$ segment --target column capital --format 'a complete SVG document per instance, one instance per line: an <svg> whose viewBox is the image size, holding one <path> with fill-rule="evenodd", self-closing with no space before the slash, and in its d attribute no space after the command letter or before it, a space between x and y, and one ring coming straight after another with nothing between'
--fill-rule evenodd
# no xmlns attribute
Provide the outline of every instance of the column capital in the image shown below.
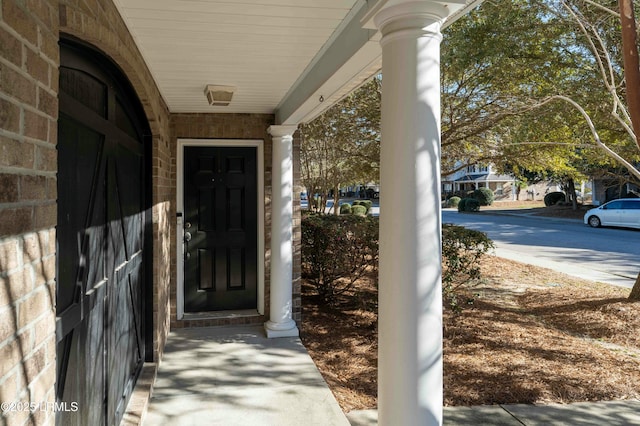
<svg viewBox="0 0 640 426"><path fill-rule="evenodd" d="M270 135L274 137L280 137L293 136L299 125L271 125L267 130Z"/></svg>
<svg viewBox="0 0 640 426"><path fill-rule="evenodd" d="M400 31L416 31L429 33L435 32L439 33L440 28L442 24L451 11L446 4L432 1L417 1L394 4L380 10L373 18L374 23L383 35L383 36Z"/></svg>

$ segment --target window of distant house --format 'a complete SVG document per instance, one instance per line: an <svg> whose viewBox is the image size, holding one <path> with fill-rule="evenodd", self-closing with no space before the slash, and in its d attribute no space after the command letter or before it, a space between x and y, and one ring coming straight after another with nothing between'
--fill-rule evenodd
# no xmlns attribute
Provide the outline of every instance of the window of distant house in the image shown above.
<svg viewBox="0 0 640 426"><path fill-rule="evenodd" d="M488 166L483 166L473 165L469 165L471 166L467 166L467 173L479 173L488 172Z"/></svg>

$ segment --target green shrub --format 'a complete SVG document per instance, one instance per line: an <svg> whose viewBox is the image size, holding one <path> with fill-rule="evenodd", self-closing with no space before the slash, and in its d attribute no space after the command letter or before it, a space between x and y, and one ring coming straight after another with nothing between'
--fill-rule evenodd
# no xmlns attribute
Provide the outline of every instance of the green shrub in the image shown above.
<svg viewBox="0 0 640 426"><path fill-rule="evenodd" d="M449 207L458 207L458 205L461 200L461 198L456 196L453 196L446 201L446 206Z"/></svg>
<svg viewBox="0 0 640 426"><path fill-rule="evenodd" d="M460 310L458 289L464 284L480 279L480 258L495 247L492 241L484 232L467 229L461 226L449 224L443 224L442 231L442 250L443 272L442 278L443 288L443 299L453 310Z"/></svg>
<svg viewBox="0 0 640 426"><path fill-rule="evenodd" d="M366 216L367 214L367 210L366 206L360 204L358 205L353 205L351 209L351 213L352 215L361 216Z"/></svg>
<svg viewBox="0 0 640 426"><path fill-rule="evenodd" d="M342 214L351 214L352 212L352 208L350 204L346 203L341 205L340 206L339 213Z"/></svg>
<svg viewBox="0 0 640 426"><path fill-rule="evenodd" d="M371 267L377 271L378 257L378 219L371 217L363 217L351 215L338 216L332 215L313 215L302 219L302 273L315 287L319 295L328 303L332 303L337 295L351 289L355 281L359 278Z"/></svg>
<svg viewBox="0 0 640 426"><path fill-rule="evenodd" d="M360 205L366 207L366 213L367 215L370 211L373 203L371 200L362 200L361 202L360 200Z"/></svg>
<svg viewBox="0 0 640 426"><path fill-rule="evenodd" d="M564 193L562 192L550 192L544 196L544 202L545 206L550 206L555 205L561 202L565 201L566 198Z"/></svg>
<svg viewBox="0 0 640 426"><path fill-rule="evenodd" d="M489 206L493 203L494 199L494 194L492 190L488 188L478 188L473 193L473 198L477 200L481 206Z"/></svg>
<svg viewBox="0 0 640 426"><path fill-rule="evenodd" d="M458 204L458 211L461 212L476 212L480 210L480 205L479 201L473 198L462 198Z"/></svg>
<svg viewBox="0 0 640 426"><path fill-rule="evenodd" d="M360 200L354 200L352 204L352 206L354 206L361 205L362 201Z"/></svg>

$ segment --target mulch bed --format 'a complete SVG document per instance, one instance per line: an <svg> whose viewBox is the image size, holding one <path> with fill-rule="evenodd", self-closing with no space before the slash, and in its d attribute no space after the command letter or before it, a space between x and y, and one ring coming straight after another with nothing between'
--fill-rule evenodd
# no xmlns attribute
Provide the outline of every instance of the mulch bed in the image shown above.
<svg viewBox="0 0 640 426"><path fill-rule="evenodd" d="M475 303L463 307L460 313L444 310L444 379L445 405L457 406L508 403L539 403L626 399L640 397L640 303L626 301L629 290L585 281L556 272L488 255L483 261L483 278L476 286L465 290ZM333 307L320 302L309 283L303 284L303 326L301 335L304 343L344 411L376 407L377 377L377 294L373 279L360 281L356 296L346 295L338 299Z"/></svg>

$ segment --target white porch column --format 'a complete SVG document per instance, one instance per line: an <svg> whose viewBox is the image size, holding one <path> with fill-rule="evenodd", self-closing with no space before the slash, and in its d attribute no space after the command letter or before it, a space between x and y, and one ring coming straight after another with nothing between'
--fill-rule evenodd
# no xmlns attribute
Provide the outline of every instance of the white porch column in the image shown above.
<svg viewBox="0 0 640 426"><path fill-rule="evenodd" d="M293 159L293 134L298 126L270 126L268 130L272 137L272 184L271 217L270 308L270 319L265 324L266 333L268 338L279 337L299 336L299 332L292 316L293 301L292 296L293 238Z"/></svg>
<svg viewBox="0 0 640 426"><path fill-rule="evenodd" d="M391 1L389 6L377 13L373 20L382 33L383 85L382 107L380 252L378 413L380 425L424 426L442 424L443 387L442 368L441 226L440 187L440 25L450 11L443 4L427 1L399 2Z"/></svg>

